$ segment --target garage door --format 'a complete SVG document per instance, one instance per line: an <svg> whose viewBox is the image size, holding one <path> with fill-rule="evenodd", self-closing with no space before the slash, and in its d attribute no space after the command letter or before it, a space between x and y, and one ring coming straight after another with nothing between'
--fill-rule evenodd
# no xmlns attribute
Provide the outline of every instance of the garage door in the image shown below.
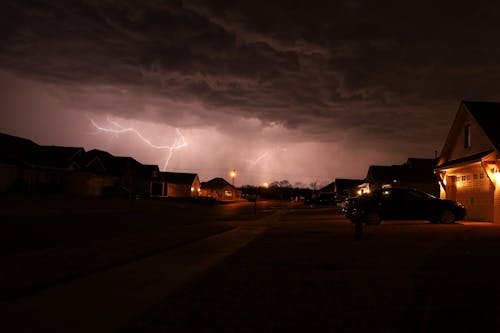
<svg viewBox="0 0 500 333"><path fill-rule="evenodd" d="M488 177L480 166L476 168L469 168L456 174L456 200L464 204L467 210L467 214L466 219L473 221L493 221L493 211L494 189Z"/></svg>

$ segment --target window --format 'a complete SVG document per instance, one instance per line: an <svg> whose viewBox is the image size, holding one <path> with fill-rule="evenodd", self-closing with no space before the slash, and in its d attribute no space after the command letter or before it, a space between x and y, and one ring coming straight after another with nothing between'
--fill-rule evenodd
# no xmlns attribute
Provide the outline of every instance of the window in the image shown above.
<svg viewBox="0 0 500 333"><path fill-rule="evenodd" d="M468 124L465 126L464 135L464 148L470 148L471 146L470 128L470 124Z"/></svg>
<svg viewBox="0 0 500 333"><path fill-rule="evenodd" d="M484 174L482 173L480 173L479 176L480 179L483 179L484 178Z"/></svg>
<svg viewBox="0 0 500 333"><path fill-rule="evenodd" d="M464 174L461 179L463 181L467 180L466 179L466 177Z"/></svg>
<svg viewBox="0 0 500 333"><path fill-rule="evenodd" d="M478 174L474 174L473 177L473 179L477 180L478 178Z"/></svg>

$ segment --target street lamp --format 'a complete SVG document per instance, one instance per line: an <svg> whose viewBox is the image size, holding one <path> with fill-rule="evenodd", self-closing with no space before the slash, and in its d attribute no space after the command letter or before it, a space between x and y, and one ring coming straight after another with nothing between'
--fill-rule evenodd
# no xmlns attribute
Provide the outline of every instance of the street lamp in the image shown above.
<svg viewBox="0 0 500 333"><path fill-rule="evenodd" d="M233 169L230 173L230 175L232 179L232 184L234 188L234 184L235 178L237 174L235 169Z"/></svg>

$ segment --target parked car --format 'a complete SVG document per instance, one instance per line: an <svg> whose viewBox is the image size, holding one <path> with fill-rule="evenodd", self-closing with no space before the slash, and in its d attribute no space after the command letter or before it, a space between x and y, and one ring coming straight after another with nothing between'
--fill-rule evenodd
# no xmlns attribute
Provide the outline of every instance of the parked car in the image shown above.
<svg viewBox="0 0 500 333"><path fill-rule="evenodd" d="M318 196L305 198L304 203L306 205L310 207L330 206L334 206L337 204L338 198L336 194L332 193L320 193Z"/></svg>
<svg viewBox="0 0 500 333"><path fill-rule="evenodd" d="M415 189L397 188L386 188L380 189L356 198L348 198L344 206L344 212L346 216L354 222L360 221L367 224L374 225L378 224L383 220L428 220L434 223L453 223L464 218L466 213L465 207L461 203L450 200L437 198L430 194Z"/></svg>

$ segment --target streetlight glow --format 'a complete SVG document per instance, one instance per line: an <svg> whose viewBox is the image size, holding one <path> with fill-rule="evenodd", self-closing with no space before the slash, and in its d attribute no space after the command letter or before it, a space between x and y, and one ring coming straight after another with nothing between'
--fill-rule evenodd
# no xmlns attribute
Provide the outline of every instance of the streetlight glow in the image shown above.
<svg viewBox="0 0 500 333"><path fill-rule="evenodd" d="M234 169L230 172L230 176L232 179L232 184L234 188L234 181L237 174L235 169Z"/></svg>

